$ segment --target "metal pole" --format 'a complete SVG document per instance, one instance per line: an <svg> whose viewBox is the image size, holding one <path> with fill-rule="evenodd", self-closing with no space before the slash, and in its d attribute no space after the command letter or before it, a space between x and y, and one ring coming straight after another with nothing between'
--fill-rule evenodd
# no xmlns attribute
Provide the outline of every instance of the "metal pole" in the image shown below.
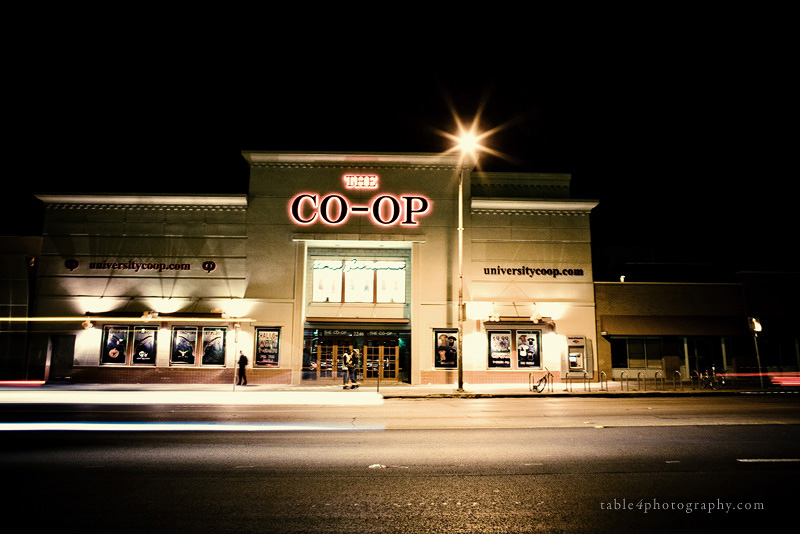
<svg viewBox="0 0 800 534"><path fill-rule="evenodd" d="M234 340L235 342L233 367L234 371L233 376L233 381L232 388L235 393L236 390L237 379L238 367L238 361L239 355L236 353L240 351L238 350L239 334L239 327L238 323L234 325L234 333L235 337Z"/></svg>
<svg viewBox="0 0 800 534"><path fill-rule="evenodd" d="M760 361L760 357L757 340L757 333L755 330L753 333L757 361L758 371L760 382L760 386L762 390L764 386L762 370Z"/></svg>
<svg viewBox="0 0 800 534"><path fill-rule="evenodd" d="M459 279L458 298L458 327L457 358L458 386L457 391L463 391L463 173L463 165L459 172L458 195L458 274Z"/></svg>

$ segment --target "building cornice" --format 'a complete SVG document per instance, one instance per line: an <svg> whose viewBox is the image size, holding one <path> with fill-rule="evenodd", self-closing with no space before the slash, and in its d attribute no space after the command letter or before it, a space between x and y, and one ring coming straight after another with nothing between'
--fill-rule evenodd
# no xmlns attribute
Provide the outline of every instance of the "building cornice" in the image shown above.
<svg viewBox="0 0 800 534"><path fill-rule="evenodd" d="M456 155L446 154L369 153L296 153L252 151L243 151L242 155L251 167L315 168L347 168L351 169L392 168L453 169L461 167L472 168L474 163L464 161Z"/></svg>
<svg viewBox="0 0 800 534"><path fill-rule="evenodd" d="M598 205L598 201L582 200L507 199L491 198L471 198L471 213L476 214L533 214L556 213L576 215L584 215L590 213L592 209Z"/></svg>
<svg viewBox="0 0 800 534"><path fill-rule="evenodd" d="M235 211L247 209L247 195L145 195L91 194L85 195L63 194L37 194L36 197L44 203L47 208L76 209L108 209L122 207L145 209L190 210L194 209Z"/></svg>

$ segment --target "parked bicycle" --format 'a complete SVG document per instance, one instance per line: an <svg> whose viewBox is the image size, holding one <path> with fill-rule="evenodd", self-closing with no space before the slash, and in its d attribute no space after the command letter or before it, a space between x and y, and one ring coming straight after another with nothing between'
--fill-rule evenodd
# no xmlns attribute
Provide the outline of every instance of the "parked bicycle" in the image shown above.
<svg viewBox="0 0 800 534"><path fill-rule="evenodd" d="M551 376L549 369L545 368L546 373L538 381L531 383L531 391L534 391L540 393L544 390L547 385L548 381L548 376Z"/></svg>
<svg viewBox="0 0 800 534"><path fill-rule="evenodd" d="M710 373L707 369L703 374L700 375L699 382L700 389L708 389L717 390L723 388L725 385L725 377L724 373L717 373L713 365Z"/></svg>

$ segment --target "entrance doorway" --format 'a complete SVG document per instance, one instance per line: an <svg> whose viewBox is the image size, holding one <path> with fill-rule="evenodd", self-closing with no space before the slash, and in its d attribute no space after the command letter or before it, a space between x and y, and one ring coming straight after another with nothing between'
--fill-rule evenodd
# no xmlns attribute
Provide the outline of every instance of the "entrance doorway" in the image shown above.
<svg viewBox="0 0 800 534"><path fill-rule="evenodd" d="M348 340L322 339L317 346L316 375L316 380L334 380L341 377L343 370L342 364L343 360L343 356L345 352L352 352L352 343Z"/></svg>
<svg viewBox="0 0 800 534"><path fill-rule="evenodd" d="M400 343L397 337L362 338L323 336L313 341L308 348L307 355L304 359L303 379L334 383L342 380L344 371L343 364L343 357L346 352L353 353L353 349L360 349L360 357L356 362L356 380L361 381L399 381L399 367Z"/></svg>
<svg viewBox="0 0 800 534"><path fill-rule="evenodd" d="M399 346L397 338L381 338L379 339L365 340L363 351L363 370L365 379L375 379L395 381L398 379L398 358Z"/></svg>

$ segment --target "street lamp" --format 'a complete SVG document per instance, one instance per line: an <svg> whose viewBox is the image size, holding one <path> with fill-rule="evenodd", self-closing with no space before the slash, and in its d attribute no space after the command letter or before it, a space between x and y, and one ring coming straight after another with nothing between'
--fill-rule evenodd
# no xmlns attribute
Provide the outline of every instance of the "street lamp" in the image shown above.
<svg viewBox="0 0 800 534"><path fill-rule="evenodd" d="M488 134L477 134L475 124L468 132L461 128L460 136L451 136L457 143L455 149L459 151L461 155L459 162L458 203L458 223L457 227L458 241L458 327L457 354L457 373L458 379L457 392L463 392L463 341L464 331L463 327L464 319L463 284L463 233L464 229L463 212L463 194L464 168L466 163L473 164L476 158L476 152L486 149L480 144L480 140Z"/></svg>
<svg viewBox="0 0 800 534"><path fill-rule="evenodd" d="M758 344L757 339L758 333L762 331L763 328L758 318L752 317L748 317L748 321L749 327L752 333L753 333L755 349L757 361L758 371L760 382L760 386L763 390L763 377L760 359Z"/></svg>

